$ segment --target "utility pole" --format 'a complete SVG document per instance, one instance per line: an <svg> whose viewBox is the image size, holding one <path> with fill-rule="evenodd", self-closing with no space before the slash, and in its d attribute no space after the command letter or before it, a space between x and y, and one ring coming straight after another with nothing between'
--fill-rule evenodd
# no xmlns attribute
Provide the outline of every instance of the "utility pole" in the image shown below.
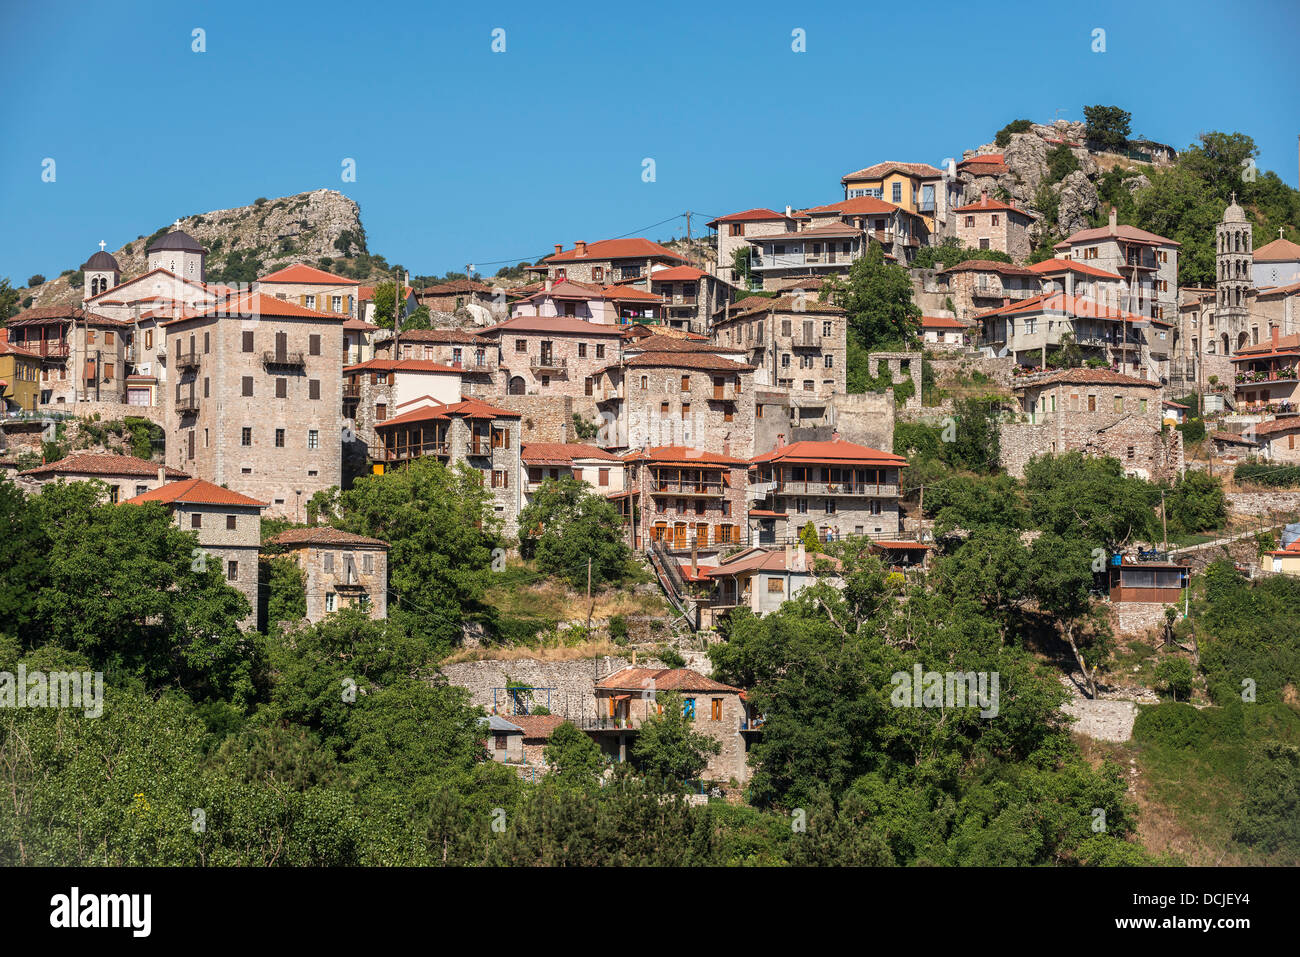
<svg viewBox="0 0 1300 957"><path fill-rule="evenodd" d="M592 602L591 590L592 578L592 560L589 556L587 564L587 596L589 604L589 611L586 628L589 639L592 616L594 612L594 602Z"/></svg>
<svg viewBox="0 0 1300 957"><path fill-rule="evenodd" d="M688 242L691 240L691 219L692 213L688 210L685 214L686 220L686 238Z"/></svg>
<svg viewBox="0 0 1300 957"><path fill-rule="evenodd" d="M394 293L394 339L393 358L395 361L400 359L400 304L401 300L400 289L403 284L400 271L395 270L395 275L394 282L395 286Z"/></svg>

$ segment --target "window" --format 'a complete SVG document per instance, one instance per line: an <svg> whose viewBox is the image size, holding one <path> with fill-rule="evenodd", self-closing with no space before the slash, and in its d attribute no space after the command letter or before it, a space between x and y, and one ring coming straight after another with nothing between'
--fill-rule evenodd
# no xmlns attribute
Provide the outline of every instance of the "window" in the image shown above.
<svg viewBox="0 0 1300 957"><path fill-rule="evenodd" d="M1088 397L1088 411L1093 412L1097 411L1096 400L1096 395L1091 393Z"/></svg>
<svg viewBox="0 0 1300 957"><path fill-rule="evenodd" d="M898 182L892 183L891 199L894 204L900 204L902 200L902 184Z"/></svg>
<svg viewBox="0 0 1300 957"><path fill-rule="evenodd" d="M106 330L104 334L104 345L111 346L115 344L115 335L113 331ZM205 332L205 343L207 334Z"/></svg>
<svg viewBox="0 0 1300 957"><path fill-rule="evenodd" d="M825 514L836 514L836 500L829 498L826 499L824 508Z"/></svg>
<svg viewBox="0 0 1300 957"><path fill-rule="evenodd" d="M969 228L973 228L975 225L975 217L971 215L965 216L965 227Z"/></svg>
<svg viewBox="0 0 1300 957"><path fill-rule="evenodd" d="M364 574L371 574L373 571L373 556L370 554L363 555L362 569Z"/></svg>
<svg viewBox="0 0 1300 957"><path fill-rule="evenodd" d="M149 490L147 485L135 485L135 493L137 496L145 493Z"/></svg>
<svg viewBox="0 0 1300 957"><path fill-rule="evenodd" d="M587 358L587 343L582 342L577 345L577 353L579 358Z"/></svg>
<svg viewBox="0 0 1300 957"><path fill-rule="evenodd" d="M322 564L323 570L328 573L332 573L334 569L334 554L328 552L323 555Z"/></svg>
<svg viewBox="0 0 1300 957"><path fill-rule="evenodd" d="M309 338L309 354L313 356L317 356L321 354L321 338L319 334L312 334ZM338 303L340 297L335 297L335 302ZM340 311L336 306L335 312Z"/></svg>
<svg viewBox="0 0 1300 957"><path fill-rule="evenodd" d="M647 390L648 386L648 375L641 375L640 380L640 389L643 391Z"/></svg>
<svg viewBox="0 0 1300 957"><path fill-rule="evenodd" d="M208 377L204 377L203 382L203 394L204 398L208 398L210 395L210 381Z"/></svg>
<svg viewBox="0 0 1300 957"><path fill-rule="evenodd" d="M227 577L228 581L238 581L238 562L230 559L227 563Z"/></svg>
<svg viewBox="0 0 1300 957"><path fill-rule="evenodd" d="M1000 218L998 214L993 214L991 218L991 226L998 226L1000 223Z"/></svg>
<svg viewBox="0 0 1300 957"><path fill-rule="evenodd" d="M309 382L309 399L314 400L320 400L320 380L316 379L311 379Z"/></svg>
<svg viewBox="0 0 1300 957"><path fill-rule="evenodd" d="M386 421L386 403L376 403L376 421Z"/></svg>
<svg viewBox="0 0 1300 957"><path fill-rule="evenodd" d="M115 378L115 365L111 362L104 362L104 376L107 381Z"/></svg>
<svg viewBox="0 0 1300 957"><path fill-rule="evenodd" d="M319 448L319 431L315 429L310 429L307 434L307 448L310 450L315 450Z"/></svg>
<svg viewBox="0 0 1300 957"><path fill-rule="evenodd" d="M690 392L690 375L683 375L681 378L681 392Z"/></svg>
<svg viewBox="0 0 1300 957"><path fill-rule="evenodd" d="M670 403L667 401L661 401L660 406L660 412L663 416L669 414L670 410Z"/></svg>
<svg viewBox="0 0 1300 957"><path fill-rule="evenodd" d="M337 607L337 597L335 593L331 592L326 594L326 608L327 612L334 612Z"/></svg>
<svg viewBox="0 0 1300 957"><path fill-rule="evenodd" d="M191 514L191 528L197 529L202 527L202 513L196 512Z"/></svg>
<svg viewBox="0 0 1300 957"><path fill-rule="evenodd" d="M242 376L242 395L245 397L249 397L253 396L253 376Z"/></svg>
<svg viewBox="0 0 1300 957"><path fill-rule="evenodd" d="M145 330L144 339L145 349L150 351L153 347L153 330Z"/></svg>
<svg viewBox="0 0 1300 957"><path fill-rule="evenodd" d="M691 406L689 402L683 402L681 408L681 417L683 421L688 420Z"/></svg>
<svg viewBox="0 0 1300 957"><path fill-rule="evenodd" d="M604 269L600 266L594 266L592 272L594 282L595 281L603 281L604 275Z"/></svg>
<svg viewBox="0 0 1300 957"><path fill-rule="evenodd" d="M236 530L237 526L237 515L226 515L226 530Z"/></svg>
<svg viewBox="0 0 1300 957"><path fill-rule="evenodd" d="M783 579L776 577L769 577L767 580L767 589L769 593L780 594L784 592L784 583Z"/></svg>
<svg viewBox="0 0 1300 957"><path fill-rule="evenodd" d="M979 241L979 248L982 250L986 250L990 249L990 243L989 239L985 238L981 238Z"/></svg>
<svg viewBox="0 0 1300 957"><path fill-rule="evenodd" d="M282 377L275 379L276 387L276 398L287 398L287 379Z"/></svg>
<svg viewBox="0 0 1300 957"><path fill-rule="evenodd" d="M593 377L587 376L584 381L584 394L591 397L594 393L594 382Z"/></svg>
<svg viewBox="0 0 1300 957"><path fill-rule="evenodd" d="M721 720L722 716L722 698L713 698L711 704L711 719L715 721Z"/></svg>
<svg viewBox="0 0 1300 957"><path fill-rule="evenodd" d="M1123 399L1121 395L1115 395L1113 401L1113 412L1123 412Z"/></svg>
<svg viewBox="0 0 1300 957"><path fill-rule="evenodd" d="M694 720L696 715L696 702L695 698L692 697L683 699L683 717L689 720Z"/></svg>
<svg viewBox="0 0 1300 957"><path fill-rule="evenodd" d="M598 486L605 487L609 485L610 469L608 468L598 468Z"/></svg>
<svg viewBox="0 0 1300 957"><path fill-rule="evenodd" d="M597 344L595 347L595 355L597 359L605 357L605 344Z"/></svg>
<svg viewBox="0 0 1300 957"><path fill-rule="evenodd" d="M251 446L251 427L243 427L241 431L241 446Z"/></svg>
<svg viewBox="0 0 1300 957"><path fill-rule="evenodd" d="M806 514L808 511L808 500L805 498L798 498L796 501L796 512L800 514Z"/></svg>
<svg viewBox="0 0 1300 957"><path fill-rule="evenodd" d="M304 303L306 308L315 310L316 306L316 295L306 295L304 298Z"/></svg>
<svg viewBox="0 0 1300 957"><path fill-rule="evenodd" d="M332 310L333 312L338 313L342 311L342 296L331 296ZM318 355L320 352L313 352L312 355Z"/></svg>
<svg viewBox="0 0 1300 957"><path fill-rule="evenodd" d="M495 489L505 489L509 487L508 474L507 470L492 470L492 483L491 487Z"/></svg>
<svg viewBox="0 0 1300 957"><path fill-rule="evenodd" d="M274 444L276 448L281 448L285 447L285 429L281 428L276 428L274 436Z"/></svg>
<svg viewBox="0 0 1300 957"><path fill-rule="evenodd" d="M828 354L824 356L824 367L829 369L833 367L833 355Z"/></svg>
<svg viewBox="0 0 1300 957"><path fill-rule="evenodd" d="M729 226L729 235L734 236L740 236L744 235L744 223L731 223Z"/></svg>
<svg viewBox="0 0 1300 957"><path fill-rule="evenodd" d="M527 353L527 342L523 339L517 339L515 342L515 353Z"/></svg>

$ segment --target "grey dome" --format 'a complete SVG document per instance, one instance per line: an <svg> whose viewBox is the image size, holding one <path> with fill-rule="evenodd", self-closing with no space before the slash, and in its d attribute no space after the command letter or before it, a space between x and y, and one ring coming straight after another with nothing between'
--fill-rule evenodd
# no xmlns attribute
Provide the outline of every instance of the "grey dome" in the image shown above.
<svg viewBox="0 0 1300 957"><path fill-rule="evenodd" d="M118 262L111 254L101 250L95 253L83 264L82 269L85 271L106 271L121 272Z"/></svg>
<svg viewBox="0 0 1300 957"><path fill-rule="evenodd" d="M1224 223L1244 223L1247 221L1242 208L1236 203L1235 198L1225 210L1221 221Z"/></svg>
<svg viewBox="0 0 1300 957"><path fill-rule="evenodd" d="M160 238L149 247L147 252L152 253L162 251L180 251L205 253L204 249L193 237L181 230L173 230Z"/></svg>

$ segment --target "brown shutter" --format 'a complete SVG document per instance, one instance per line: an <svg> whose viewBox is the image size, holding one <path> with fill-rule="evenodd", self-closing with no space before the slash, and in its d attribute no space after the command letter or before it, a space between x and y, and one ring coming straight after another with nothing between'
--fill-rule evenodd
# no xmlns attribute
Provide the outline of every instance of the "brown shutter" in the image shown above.
<svg viewBox="0 0 1300 957"><path fill-rule="evenodd" d="M276 398L287 398L287 379L283 378L276 378Z"/></svg>
<svg viewBox="0 0 1300 957"><path fill-rule="evenodd" d="M300 303L299 303L301 307L306 308L306 298L307 300L306 294L301 294L300 297Z"/></svg>
<svg viewBox="0 0 1300 957"><path fill-rule="evenodd" d="M309 398L315 400L320 399L320 380L316 379L309 380Z"/></svg>

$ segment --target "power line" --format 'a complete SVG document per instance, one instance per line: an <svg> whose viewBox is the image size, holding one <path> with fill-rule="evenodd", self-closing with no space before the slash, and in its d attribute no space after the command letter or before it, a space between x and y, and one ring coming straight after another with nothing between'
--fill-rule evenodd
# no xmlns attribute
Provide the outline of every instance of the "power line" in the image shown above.
<svg viewBox="0 0 1300 957"><path fill-rule="evenodd" d="M683 212L656 223L634 229L626 233L608 238L612 239L622 239L649 230L689 215ZM475 260L475 264L486 266L520 262L529 259L534 259L531 255L491 261ZM535 258L540 259L552 254L545 254Z"/></svg>

